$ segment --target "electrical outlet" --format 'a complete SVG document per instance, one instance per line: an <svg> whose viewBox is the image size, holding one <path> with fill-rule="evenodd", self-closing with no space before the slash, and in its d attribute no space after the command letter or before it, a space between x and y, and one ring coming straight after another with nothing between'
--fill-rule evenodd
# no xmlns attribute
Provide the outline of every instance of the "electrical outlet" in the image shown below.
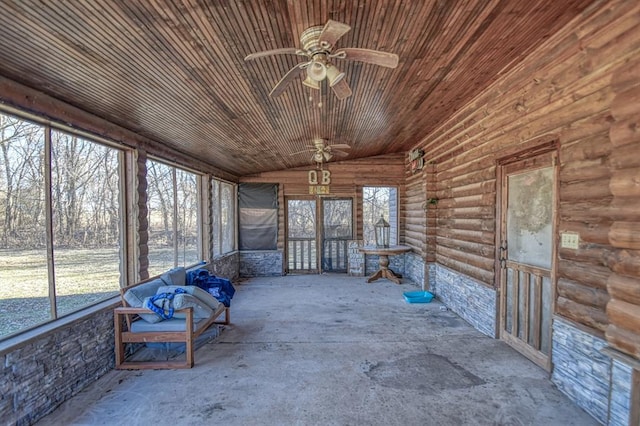
<svg viewBox="0 0 640 426"><path fill-rule="evenodd" d="M579 235L578 233L568 232L563 232L565 233L561 233L561 248L576 249L580 248L579 247Z"/></svg>

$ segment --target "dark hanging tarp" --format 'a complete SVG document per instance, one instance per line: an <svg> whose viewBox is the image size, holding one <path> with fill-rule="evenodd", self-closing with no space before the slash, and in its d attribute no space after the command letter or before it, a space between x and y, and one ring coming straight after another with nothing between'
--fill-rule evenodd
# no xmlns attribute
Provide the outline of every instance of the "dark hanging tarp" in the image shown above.
<svg viewBox="0 0 640 426"><path fill-rule="evenodd" d="M277 201L277 184L261 183L240 183L238 191L239 219L239 250L275 250L277 247L277 229L278 219L277 210L278 206Z"/></svg>

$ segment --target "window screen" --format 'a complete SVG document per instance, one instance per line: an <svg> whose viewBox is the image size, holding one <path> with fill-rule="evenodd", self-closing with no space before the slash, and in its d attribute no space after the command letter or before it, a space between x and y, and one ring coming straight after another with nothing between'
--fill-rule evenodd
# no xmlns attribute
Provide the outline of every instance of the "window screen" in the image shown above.
<svg viewBox="0 0 640 426"><path fill-rule="evenodd" d="M277 247L277 227L278 221L277 188L277 184L251 183L243 183L239 185L238 194L239 216L239 250L275 250Z"/></svg>

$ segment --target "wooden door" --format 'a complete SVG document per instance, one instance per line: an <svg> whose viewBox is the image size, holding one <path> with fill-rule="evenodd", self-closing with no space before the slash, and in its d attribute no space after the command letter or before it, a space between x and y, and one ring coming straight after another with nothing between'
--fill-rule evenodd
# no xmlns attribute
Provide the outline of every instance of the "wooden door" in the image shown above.
<svg viewBox="0 0 640 426"><path fill-rule="evenodd" d="M315 199L287 199L287 273L318 273L318 263L316 209L317 209Z"/></svg>
<svg viewBox="0 0 640 426"><path fill-rule="evenodd" d="M351 198L323 198L322 203L322 271L327 272L347 272L348 266L348 241L353 239L353 202Z"/></svg>
<svg viewBox="0 0 640 426"><path fill-rule="evenodd" d="M500 225L497 272L500 279L500 338L548 371L551 367L551 322L555 297L555 252L556 170L556 152L552 151L524 159L520 158L502 164L499 169L500 190L499 197L499 220Z"/></svg>

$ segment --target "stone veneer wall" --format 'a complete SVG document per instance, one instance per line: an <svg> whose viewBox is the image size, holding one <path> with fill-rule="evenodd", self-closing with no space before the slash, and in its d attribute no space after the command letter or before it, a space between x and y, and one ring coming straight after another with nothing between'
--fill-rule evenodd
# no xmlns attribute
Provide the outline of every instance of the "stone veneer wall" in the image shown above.
<svg viewBox="0 0 640 426"><path fill-rule="evenodd" d="M628 363L622 362L618 359L610 357L606 349L607 343L602 339L585 332L561 317L554 316L553 329L552 358L554 366L552 374L552 382L575 403L586 411L603 424L616 425L628 425L631 402L632 367Z"/></svg>
<svg viewBox="0 0 640 426"><path fill-rule="evenodd" d="M29 425L51 412L59 405L112 369L114 365L113 304L88 316L75 320L11 347L5 351L0 350L0 418L3 424Z"/></svg>
<svg viewBox="0 0 640 426"><path fill-rule="evenodd" d="M435 295L437 295L437 282L436 277L437 265L434 263L428 263L426 267L427 269L427 276L426 280L428 284L428 290Z"/></svg>
<svg viewBox="0 0 640 426"><path fill-rule="evenodd" d="M422 257L414 253L405 253L405 259L404 278L411 281L419 287L425 290L428 286L425 283L425 263Z"/></svg>
<svg viewBox="0 0 640 426"><path fill-rule="evenodd" d="M75 313L62 320L66 324L51 323L2 342L0 346L0 419L2 424L30 425L34 423L103 375L114 368L114 343L113 308L120 304L120 298L105 302L90 310L89 314L81 312ZM207 265L207 269L216 275L233 280L238 278L239 255L235 252L229 255L220 256Z"/></svg>
<svg viewBox="0 0 640 426"><path fill-rule="evenodd" d="M347 272L349 276L365 276L364 261L365 255L358 250L363 244L362 240L350 240L348 243L348 268Z"/></svg>
<svg viewBox="0 0 640 426"><path fill-rule="evenodd" d="M614 358L612 363L611 376L611 389L609 407L609 414L608 425L616 425L625 426L630 424L630 418L632 391L632 379L633 368L628 364Z"/></svg>
<svg viewBox="0 0 640 426"><path fill-rule="evenodd" d="M239 277L278 276L283 275L283 251L239 251Z"/></svg>
<svg viewBox="0 0 640 426"><path fill-rule="evenodd" d="M228 254L219 256L214 259L207 265L207 269L213 275L231 280L233 282L239 278L239 270L240 256L238 251Z"/></svg>
<svg viewBox="0 0 640 426"><path fill-rule="evenodd" d="M495 337L497 320L496 316L497 296L495 289L487 287L464 275L436 263L435 270L435 289L437 297L450 309L468 322L479 331L491 337Z"/></svg>

